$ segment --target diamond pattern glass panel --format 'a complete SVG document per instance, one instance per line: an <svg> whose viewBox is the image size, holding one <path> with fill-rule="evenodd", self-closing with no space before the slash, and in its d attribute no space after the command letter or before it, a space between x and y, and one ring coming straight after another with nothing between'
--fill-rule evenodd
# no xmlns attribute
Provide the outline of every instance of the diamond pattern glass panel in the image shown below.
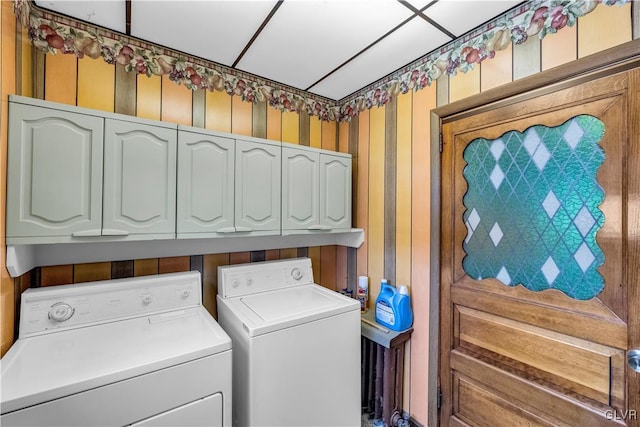
<svg viewBox="0 0 640 427"><path fill-rule="evenodd" d="M604 223L604 214L598 207L604 199L604 192L596 179L596 173L604 160L604 152L598 143L604 135L604 123L592 116L579 115L556 127L534 126L523 132L509 131L496 140L476 139L466 147L463 156L467 164L463 172L469 188L463 199L465 210L463 217L468 232L462 246L466 254L463 260L463 268L469 276L476 279L495 278L510 286L521 284L534 292L552 288L560 290L570 297L581 300L592 299L604 289L604 279L597 270L604 261L604 255L596 241L596 233Z"/></svg>

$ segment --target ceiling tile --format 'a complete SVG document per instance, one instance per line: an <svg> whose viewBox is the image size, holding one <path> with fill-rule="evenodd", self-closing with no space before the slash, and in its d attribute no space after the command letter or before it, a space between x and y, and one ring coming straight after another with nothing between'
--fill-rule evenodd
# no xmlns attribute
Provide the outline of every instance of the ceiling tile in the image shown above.
<svg viewBox="0 0 640 427"><path fill-rule="evenodd" d="M410 10L395 0L325 0L321 1L285 1L243 58L237 68L280 82L304 89L321 78L413 14Z"/></svg>
<svg viewBox="0 0 640 427"><path fill-rule="evenodd" d="M465 0L441 0L422 12L427 16L437 22L446 29L457 36L460 36L509 10L522 2L515 0L492 1L486 0L481 1Z"/></svg>
<svg viewBox="0 0 640 427"><path fill-rule="evenodd" d="M124 33L126 20L125 1L101 0L80 2L67 0L62 1L56 0L51 0L45 1L39 0L34 3L40 7L90 23Z"/></svg>
<svg viewBox="0 0 640 427"><path fill-rule="evenodd" d="M226 65L231 66L277 2L275 1L246 0L242 1L227 0L205 1L152 1L132 0L132 19L131 34L136 37Z"/></svg>
<svg viewBox="0 0 640 427"><path fill-rule="evenodd" d="M323 96L338 100L383 77L431 51L452 40L421 18L416 17L399 29L330 76L313 87L309 91Z"/></svg>
<svg viewBox="0 0 640 427"><path fill-rule="evenodd" d="M407 0L408 4L409 3L417 9L420 10L427 5L434 2L434 0Z"/></svg>

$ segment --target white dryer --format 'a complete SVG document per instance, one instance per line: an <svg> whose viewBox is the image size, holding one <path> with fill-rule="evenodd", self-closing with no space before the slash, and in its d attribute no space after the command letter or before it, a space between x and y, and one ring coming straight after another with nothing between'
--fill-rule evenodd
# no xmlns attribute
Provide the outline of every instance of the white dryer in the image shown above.
<svg viewBox="0 0 640 427"><path fill-rule="evenodd" d="M218 321L233 340L233 426L253 427L281 426L360 426L360 314L359 303L353 299L314 284L311 260L307 258L218 267Z"/></svg>
<svg viewBox="0 0 640 427"><path fill-rule="evenodd" d="M1 360L0 425L4 426L205 426L231 426L231 340L202 306L200 273L188 272L26 290L22 295L21 304L19 338Z"/></svg>

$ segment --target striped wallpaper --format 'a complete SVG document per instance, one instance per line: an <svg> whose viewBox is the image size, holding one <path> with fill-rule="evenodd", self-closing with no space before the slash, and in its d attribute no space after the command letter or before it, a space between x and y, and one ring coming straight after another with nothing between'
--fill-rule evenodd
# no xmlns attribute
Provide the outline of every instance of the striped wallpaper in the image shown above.
<svg viewBox="0 0 640 427"><path fill-rule="evenodd" d="M87 58L78 60L74 56L33 54L22 33L16 29L11 2L2 2L2 129L6 129L7 94L14 93L70 104L230 132L352 153L354 162L353 179L353 225L365 229L365 243L358 250L332 246L221 254L204 254L196 256L60 266L37 268L14 281L9 278L5 268L1 268L2 354L14 340L15 307L21 291L27 287L196 269L202 272L206 307L215 315L216 271L218 265L309 255L312 260L317 282L331 289L347 287L347 276L353 280L357 275L369 275L372 308L382 278L410 286L415 316L414 331L405 351L404 409L419 423L427 423L427 401L430 227L430 133L429 113L432 109L625 42L632 40L632 23L639 13L630 4L620 7L598 7L572 27L567 27L541 41L536 38L498 53L493 60L486 60L472 71L452 77L442 77L431 87L401 95L385 106L364 111L349 122L323 122L304 113L281 112L266 105L247 103L221 92L193 92L157 76L149 78L125 72L118 67ZM0 221L4 237L4 180L1 197ZM6 153L6 134L3 130L0 151ZM4 177L6 166L0 162L0 176ZM4 246L0 244L0 256L4 264Z"/></svg>
<svg viewBox="0 0 640 427"><path fill-rule="evenodd" d="M591 14L581 18L575 27L567 27L542 39L532 38L527 42L499 52L493 60L486 60L472 71L452 77L442 77L432 86L416 92L400 95L385 106L363 111L349 123L349 151L353 154L356 166L354 178L354 226L365 229L365 243L357 252L357 275L369 275L372 298L370 305L372 309L379 287L380 280L385 277L394 285L404 284L410 286L414 313L414 330L405 350L404 410L423 425L427 422L427 408L429 288L430 226L430 110L570 61L632 40L632 4L619 7L598 6Z"/></svg>

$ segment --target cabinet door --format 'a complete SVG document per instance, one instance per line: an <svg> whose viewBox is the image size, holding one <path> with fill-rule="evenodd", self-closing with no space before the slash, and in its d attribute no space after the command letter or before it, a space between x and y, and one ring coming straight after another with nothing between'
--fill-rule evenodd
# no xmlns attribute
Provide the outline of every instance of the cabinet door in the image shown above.
<svg viewBox="0 0 640 427"><path fill-rule="evenodd" d="M178 181L177 204L177 233L212 233L212 237L222 236L226 233L235 231L234 224L234 143L233 139L180 130L178 136Z"/></svg>
<svg viewBox="0 0 640 427"><path fill-rule="evenodd" d="M350 157L321 154L320 159L320 224L335 229L351 228L351 161Z"/></svg>
<svg viewBox="0 0 640 427"><path fill-rule="evenodd" d="M11 103L9 113L8 156L7 219L6 228L7 242L11 243L13 238L24 238L46 236L100 236L102 204L103 118L15 103Z"/></svg>
<svg viewBox="0 0 640 427"><path fill-rule="evenodd" d="M137 235L173 235L175 231L176 191L176 166L177 132L176 128L158 127L146 124L110 119L105 120L104 200L103 235L116 236Z"/></svg>
<svg viewBox="0 0 640 427"><path fill-rule="evenodd" d="M319 228L319 192L320 188L319 181L320 152L288 147L282 147L282 229L288 230L295 229L310 229Z"/></svg>
<svg viewBox="0 0 640 427"><path fill-rule="evenodd" d="M261 231L280 231L281 179L281 147L278 145L241 140L236 140L236 147L235 220L236 231L242 232Z"/></svg>

